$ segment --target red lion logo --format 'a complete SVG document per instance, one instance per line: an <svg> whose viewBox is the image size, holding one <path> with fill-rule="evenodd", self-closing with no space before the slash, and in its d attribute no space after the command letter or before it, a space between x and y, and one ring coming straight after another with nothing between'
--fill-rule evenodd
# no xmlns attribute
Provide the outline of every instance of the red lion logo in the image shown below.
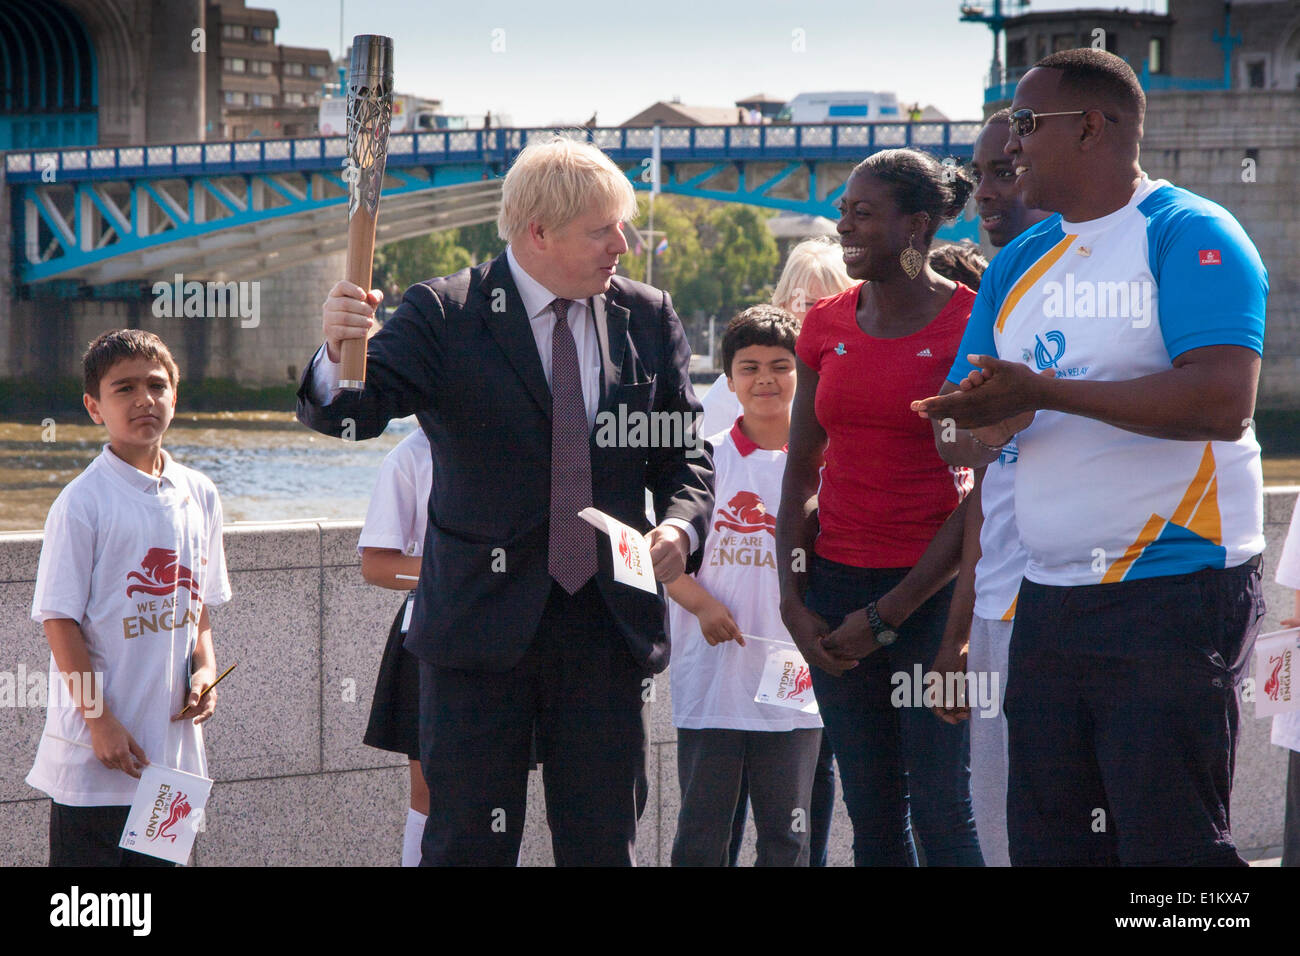
<svg viewBox="0 0 1300 956"><path fill-rule="evenodd" d="M192 808L185 793L179 791L171 804L168 818L158 829L156 838L165 838L175 842L178 834L166 832L180 821L190 815Z"/></svg>
<svg viewBox="0 0 1300 956"><path fill-rule="evenodd" d="M180 587L187 588L195 599L200 597L199 588L190 569L179 563L179 556L175 550L160 548L150 548L141 564L146 576L137 571L128 572L127 580L135 580L143 583L128 586L126 590L127 598L138 592L156 595L168 595Z"/></svg>
<svg viewBox="0 0 1300 956"><path fill-rule="evenodd" d="M1280 688L1278 676L1284 662L1284 657L1269 655L1269 664L1271 668L1271 672L1264 686L1264 693L1271 700L1277 701Z"/></svg>
<svg viewBox="0 0 1300 956"><path fill-rule="evenodd" d="M727 509L722 511L714 524L714 531L724 527L748 534L760 531L766 531L774 537L776 520L768 511L760 496L752 491L740 491L728 503Z"/></svg>
<svg viewBox="0 0 1300 956"><path fill-rule="evenodd" d="M632 551L628 536L626 529L620 530L620 537L618 549L620 555L628 568L632 568Z"/></svg>
<svg viewBox="0 0 1300 956"><path fill-rule="evenodd" d="M794 684L793 688L787 696L788 700L801 700L804 693L812 688L812 680L810 671L807 666L801 666L795 676Z"/></svg>

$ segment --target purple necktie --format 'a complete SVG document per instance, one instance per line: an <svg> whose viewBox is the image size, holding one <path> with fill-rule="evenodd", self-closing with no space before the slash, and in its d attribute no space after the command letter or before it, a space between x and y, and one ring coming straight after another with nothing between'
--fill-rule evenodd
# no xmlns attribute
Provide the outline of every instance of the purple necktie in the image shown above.
<svg viewBox="0 0 1300 956"><path fill-rule="evenodd" d="M576 593L597 571L597 538L595 529L578 515L579 511L592 505L592 482L589 432L575 341L566 320L571 300L556 298L552 305L556 320L553 330L551 391L552 395L552 445L548 572L570 595Z"/></svg>

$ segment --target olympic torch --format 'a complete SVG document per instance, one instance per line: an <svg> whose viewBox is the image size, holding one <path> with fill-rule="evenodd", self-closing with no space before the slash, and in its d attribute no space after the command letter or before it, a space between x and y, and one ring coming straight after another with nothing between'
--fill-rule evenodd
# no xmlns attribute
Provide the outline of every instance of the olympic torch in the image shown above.
<svg viewBox="0 0 1300 956"><path fill-rule="evenodd" d="M346 271L346 280L368 291L371 285L378 208L385 167L391 115L393 79L392 70L393 45L390 37L375 35L357 35L351 49L346 103L348 148L343 175L349 186L349 217ZM365 386L367 340L349 339L342 343L339 388L360 392Z"/></svg>

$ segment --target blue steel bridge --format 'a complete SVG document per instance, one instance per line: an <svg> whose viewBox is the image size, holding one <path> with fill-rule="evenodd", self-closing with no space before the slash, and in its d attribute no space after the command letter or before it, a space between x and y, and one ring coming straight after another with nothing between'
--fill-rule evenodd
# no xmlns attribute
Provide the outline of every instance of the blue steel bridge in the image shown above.
<svg viewBox="0 0 1300 956"><path fill-rule="evenodd" d="M346 248L345 137L315 137L119 147L80 147L4 153L4 173L14 219L14 282L42 294L118 296L177 271L221 280L258 278ZM976 121L661 128L661 192L836 218L834 207L852 165L878 150L909 146L966 163L981 124ZM423 132L391 135L378 231L380 244L443 229L496 219L502 177L515 156L529 141L558 133L595 142L626 172L636 189L649 189L653 128L613 127L582 130L510 129ZM977 224L969 214L939 231L940 238L977 238Z"/></svg>

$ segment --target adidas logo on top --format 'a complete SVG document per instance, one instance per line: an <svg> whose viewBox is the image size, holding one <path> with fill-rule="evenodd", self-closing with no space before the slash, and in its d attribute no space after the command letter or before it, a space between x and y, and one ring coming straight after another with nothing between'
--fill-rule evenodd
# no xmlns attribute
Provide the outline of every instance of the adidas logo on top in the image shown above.
<svg viewBox="0 0 1300 956"><path fill-rule="evenodd" d="M932 357L931 351L927 346L917 353L917 357Z"/></svg>

